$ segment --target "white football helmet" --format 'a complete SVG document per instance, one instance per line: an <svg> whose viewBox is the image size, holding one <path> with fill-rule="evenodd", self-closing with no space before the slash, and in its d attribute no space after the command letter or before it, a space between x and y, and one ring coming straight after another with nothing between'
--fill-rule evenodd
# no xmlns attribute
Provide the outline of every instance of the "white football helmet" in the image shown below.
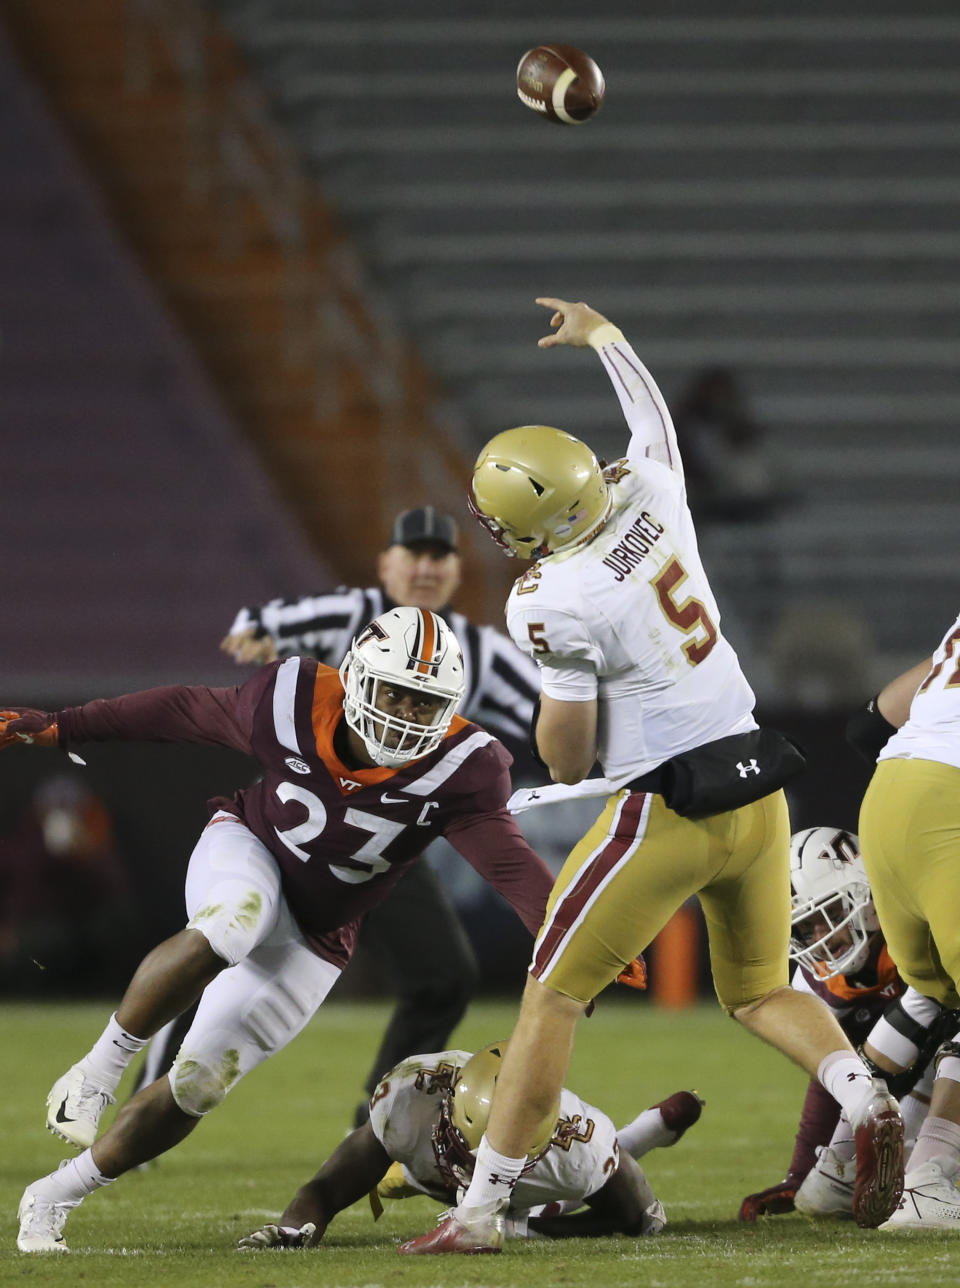
<svg viewBox="0 0 960 1288"><path fill-rule="evenodd" d="M824 980L857 972L866 962L872 936L879 928L868 877L861 857L858 836L845 830L827 827L812 827L796 833L791 838L790 857L792 900L790 959Z"/></svg>
<svg viewBox="0 0 960 1288"><path fill-rule="evenodd" d="M347 724L361 736L367 751L377 765L396 768L436 749L449 727L465 688L464 666L460 646L447 624L434 612L410 607L397 607L377 616L354 640L339 669L344 688L344 711ZM385 683L443 699L429 723L424 724L379 710L377 703L380 686Z"/></svg>

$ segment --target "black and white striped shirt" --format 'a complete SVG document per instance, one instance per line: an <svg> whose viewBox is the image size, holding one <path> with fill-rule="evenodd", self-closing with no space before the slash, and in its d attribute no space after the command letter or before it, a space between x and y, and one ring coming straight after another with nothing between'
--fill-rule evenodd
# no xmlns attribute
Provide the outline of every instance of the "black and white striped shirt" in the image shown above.
<svg viewBox="0 0 960 1288"><path fill-rule="evenodd" d="M538 667L504 635L491 626L477 626L461 613L448 609L440 613L455 635L463 650L466 682L465 696L457 712L506 740L526 742L535 700L540 690ZM394 605L381 588L340 588L333 592L294 599L274 599L261 606L241 609L231 628L231 635L252 627L273 637L280 658L304 654L336 667L364 625Z"/></svg>

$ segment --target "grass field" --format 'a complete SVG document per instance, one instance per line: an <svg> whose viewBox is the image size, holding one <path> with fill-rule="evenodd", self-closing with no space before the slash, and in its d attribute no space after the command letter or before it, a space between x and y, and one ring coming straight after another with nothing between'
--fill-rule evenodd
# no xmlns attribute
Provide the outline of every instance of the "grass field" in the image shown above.
<svg viewBox="0 0 960 1288"><path fill-rule="evenodd" d="M694 1086L708 1102L700 1123L674 1148L648 1154L645 1166L670 1222L658 1238L515 1242L498 1258L403 1258L394 1251L398 1242L432 1226L438 1207L424 1198L390 1204L376 1226L364 1203L340 1214L320 1248L307 1252L237 1253L235 1240L278 1213L299 1183L309 1176L342 1136L388 1012L380 1004L328 1004L297 1043L247 1080L187 1141L147 1172L131 1174L88 1200L67 1222L70 1256L23 1255L15 1249L16 1209L24 1184L55 1167L66 1150L44 1131L44 1097L53 1080L90 1045L108 1011L102 1006L2 1006L0 1201L5 1212L0 1284L176 1286L180 1288L459 1288L464 1285L685 1288L769 1288L831 1288L848 1281L877 1285L954 1285L960 1273L960 1244L949 1234L880 1234L833 1222L814 1224L795 1214L744 1227L735 1220L740 1197L778 1180L786 1170L805 1077L709 1007L674 1014L654 1009L645 999L603 999L594 1016L582 1024L569 1084L621 1122L673 1090ZM471 1049L509 1033L514 1004L483 1002L474 1005L453 1042Z"/></svg>

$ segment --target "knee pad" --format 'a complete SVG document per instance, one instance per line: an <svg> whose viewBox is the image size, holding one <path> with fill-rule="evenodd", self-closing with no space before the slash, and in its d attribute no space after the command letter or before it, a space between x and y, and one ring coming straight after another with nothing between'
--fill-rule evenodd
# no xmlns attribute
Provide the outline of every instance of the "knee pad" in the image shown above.
<svg viewBox="0 0 960 1288"><path fill-rule="evenodd" d="M242 881L215 888L211 893L213 897L196 911L188 923L187 928L198 930L205 936L214 952L232 966L245 958L265 936L264 920L269 914L267 903L262 892Z"/></svg>
<svg viewBox="0 0 960 1288"><path fill-rule="evenodd" d="M245 1010L243 1018L245 1036L251 1039L259 1049L269 1055L281 1049L300 1032L315 1011L318 1003L305 989L302 993L282 979L275 979L260 990Z"/></svg>
<svg viewBox="0 0 960 1288"><path fill-rule="evenodd" d="M861 1043L856 1049L857 1054L862 1060L873 1077L883 1079L887 1086L889 1091L897 1100L901 1100L912 1091L923 1072L923 1066L917 1063L897 1073L886 1071L869 1056Z"/></svg>
<svg viewBox="0 0 960 1288"><path fill-rule="evenodd" d="M203 1117L222 1102L230 1088L240 1075L239 1053L236 1049L225 1051L217 1068L187 1054L179 1053L168 1075L174 1100L182 1111L192 1117Z"/></svg>

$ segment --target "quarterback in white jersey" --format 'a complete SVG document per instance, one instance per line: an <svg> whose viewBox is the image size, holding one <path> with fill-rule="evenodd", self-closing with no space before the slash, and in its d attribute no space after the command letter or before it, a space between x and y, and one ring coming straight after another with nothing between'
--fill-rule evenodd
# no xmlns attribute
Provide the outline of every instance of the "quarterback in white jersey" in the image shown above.
<svg viewBox="0 0 960 1288"><path fill-rule="evenodd" d="M382 1200L424 1195L446 1204L455 1203L458 1191L468 1184L507 1042L498 1042L474 1054L460 1049L413 1056L401 1062L385 1076L372 1097L369 1121L346 1138L313 1179L300 1189L281 1217L240 1241L243 1248L312 1246L318 1242L335 1214L368 1192L375 1219L382 1213ZM514 1188L509 1207L510 1236L587 1237L618 1233L653 1236L666 1225L664 1211L635 1160L653 1148L673 1145L700 1117L703 1102L692 1092L680 1091L644 1111L618 1132L606 1114L564 1088L557 1112L547 1118L534 1154Z"/></svg>
<svg viewBox="0 0 960 1288"><path fill-rule="evenodd" d="M599 699L602 712L595 753L614 789L678 754L727 735L757 728L752 713L755 699L734 651L720 631L720 615L701 562L672 421L653 378L613 326L609 327L610 343L595 342L621 403L631 433L626 457L605 469L610 512L600 531L590 541L537 562L515 583L507 602L507 625L514 642L540 664L542 693L565 703Z"/></svg>
<svg viewBox="0 0 960 1288"><path fill-rule="evenodd" d="M477 458L469 497L474 514L507 553L536 561L518 580L506 605L510 636L540 664L541 694L533 731L537 751L555 784L579 785L600 761L608 801L596 822L571 852L554 885L535 947L522 1004L470 1185L459 1205L436 1229L402 1246L404 1253L495 1252L502 1246L504 1213L535 1139L535 1128L564 1083L577 1022L585 1007L651 942L686 899L697 895L705 912L715 992L728 1014L818 1077L859 1128L854 1210L858 1224L874 1227L891 1214L901 1192L903 1123L896 1102L871 1074L820 1000L789 988L787 954L790 930L789 819L782 787L803 761L785 737L756 726L753 694L719 626L719 613L700 560L673 423L655 381L618 328L585 303L544 297L554 333L540 339L542 349L564 344L595 350L609 376L631 430L626 457L605 470L585 442L543 424L522 426L494 436Z"/></svg>
<svg viewBox="0 0 960 1288"><path fill-rule="evenodd" d="M960 903L960 616L947 631L931 659L892 681L876 698L876 706L897 729L879 752L877 767L862 803L859 826L862 852L888 948L902 978L920 993L951 1009L960 1006L960 929L956 913ZM960 1230L960 1194L956 1182L960 1174L960 1036L959 1032L939 1052L930 1108L910 1158L902 1202L887 1226Z"/></svg>

